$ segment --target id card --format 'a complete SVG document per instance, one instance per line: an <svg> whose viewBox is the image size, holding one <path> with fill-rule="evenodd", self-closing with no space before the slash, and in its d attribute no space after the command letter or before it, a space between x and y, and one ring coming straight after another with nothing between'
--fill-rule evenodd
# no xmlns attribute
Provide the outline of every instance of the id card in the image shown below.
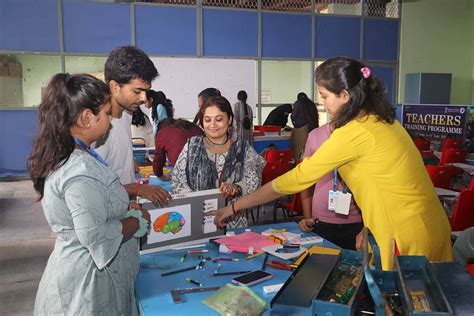
<svg viewBox="0 0 474 316"><path fill-rule="evenodd" d="M351 193L346 193L339 191L338 191L335 211L337 214L348 215L349 213L351 201L351 197L352 197Z"/></svg>
<svg viewBox="0 0 474 316"><path fill-rule="evenodd" d="M337 210L336 209L337 203L337 199L339 191L331 190L329 191L328 200L328 210L333 211Z"/></svg>

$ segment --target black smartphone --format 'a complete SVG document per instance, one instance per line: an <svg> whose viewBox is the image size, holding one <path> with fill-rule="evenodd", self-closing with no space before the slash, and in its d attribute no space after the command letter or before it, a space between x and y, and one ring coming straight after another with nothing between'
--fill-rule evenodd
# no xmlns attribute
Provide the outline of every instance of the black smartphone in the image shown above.
<svg viewBox="0 0 474 316"><path fill-rule="evenodd" d="M232 283L239 285L242 285L249 286L272 278L272 274L268 272L261 270L257 270L242 275L234 278L232 279Z"/></svg>

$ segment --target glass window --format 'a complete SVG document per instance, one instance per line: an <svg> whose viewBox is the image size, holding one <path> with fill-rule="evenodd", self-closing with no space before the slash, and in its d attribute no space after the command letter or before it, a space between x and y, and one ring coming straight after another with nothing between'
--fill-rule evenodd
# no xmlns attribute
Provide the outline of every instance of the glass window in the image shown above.
<svg viewBox="0 0 474 316"><path fill-rule="evenodd" d="M310 96L311 94L311 61L284 61L268 60L262 62L262 95L261 97L262 105L261 123L264 122L271 110L282 104L288 103L293 104L296 100L298 93L303 92ZM287 125L292 126L290 118Z"/></svg>
<svg viewBox="0 0 474 316"><path fill-rule="evenodd" d="M83 56L65 56L65 71L72 74L77 73L85 73L90 74L104 81L104 74L103 76L104 67L107 57L103 56L99 57Z"/></svg>
<svg viewBox="0 0 474 316"><path fill-rule="evenodd" d="M61 64L59 56L34 55L14 55L9 54L5 55L0 55L0 106L13 107L24 107L38 106L41 101L42 94L52 76L61 71Z"/></svg>

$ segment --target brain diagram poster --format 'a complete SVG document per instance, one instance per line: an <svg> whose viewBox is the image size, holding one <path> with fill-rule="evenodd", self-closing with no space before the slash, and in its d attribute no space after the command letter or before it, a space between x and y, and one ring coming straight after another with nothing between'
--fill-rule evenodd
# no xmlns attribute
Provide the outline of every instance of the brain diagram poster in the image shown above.
<svg viewBox="0 0 474 316"><path fill-rule="evenodd" d="M150 244L191 236L191 204L169 207L157 209L149 210L151 221L151 226L147 238L147 243Z"/></svg>

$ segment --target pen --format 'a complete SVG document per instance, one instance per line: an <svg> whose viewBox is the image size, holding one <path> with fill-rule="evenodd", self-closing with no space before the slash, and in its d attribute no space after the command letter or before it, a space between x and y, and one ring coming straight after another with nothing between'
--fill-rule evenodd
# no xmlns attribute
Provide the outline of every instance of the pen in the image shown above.
<svg viewBox="0 0 474 316"><path fill-rule="evenodd" d="M184 262L184 261L186 257L187 253L183 253L185 254L181 257L180 261L181 263Z"/></svg>
<svg viewBox="0 0 474 316"><path fill-rule="evenodd" d="M265 270L266 265L268 258L268 253L266 253L262 266L261 270Z"/></svg>
<svg viewBox="0 0 474 316"><path fill-rule="evenodd" d="M243 274L251 272L250 270L245 270L247 271L235 271L219 273L215 273L210 276L224 276L228 275Z"/></svg>
<svg viewBox="0 0 474 316"><path fill-rule="evenodd" d="M191 270L195 269L195 266L190 267L181 269L168 272L160 274L162 275L160 276L166 276L182 272Z"/></svg>
<svg viewBox="0 0 474 316"><path fill-rule="evenodd" d="M185 279L187 282L190 282L200 287L204 286L201 284L203 283L200 283L188 277Z"/></svg>
<svg viewBox="0 0 474 316"><path fill-rule="evenodd" d="M239 258L234 258L224 257L220 257L216 259L213 259L217 262L218 261L233 261L238 262L239 260Z"/></svg>
<svg viewBox="0 0 474 316"><path fill-rule="evenodd" d="M186 253L191 254L202 253L206 253L210 250L204 249L202 250L188 250L188 252Z"/></svg>
<svg viewBox="0 0 474 316"><path fill-rule="evenodd" d="M217 266L216 271L215 269L214 274L217 274L221 266L220 262Z"/></svg>
<svg viewBox="0 0 474 316"><path fill-rule="evenodd" d="M256 257L264 253L264 251L263 251L247 256L246 259L251 259Z"/></svg>

